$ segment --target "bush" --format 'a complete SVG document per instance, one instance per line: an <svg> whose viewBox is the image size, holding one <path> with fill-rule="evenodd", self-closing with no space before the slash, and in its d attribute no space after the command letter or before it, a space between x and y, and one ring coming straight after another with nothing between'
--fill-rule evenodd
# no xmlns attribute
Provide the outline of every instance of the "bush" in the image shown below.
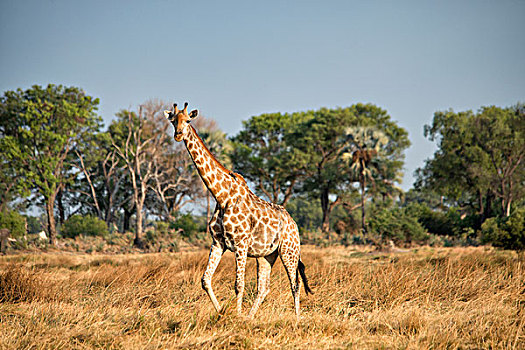
<svg viewBox="0 0 525 350"><path fill-rule="evenodd" d="M72 215L63 225L61 231L61 236L68 238L73 238L80 235L89 236L105 236L109 233L105 222L99 218L94 216L88 215L84 216L80 215Z"/></svg>
<svg viewBox="0 0 525 350"><path fill-rule="evenodd" d="M5 210L0 213L0 229L5 228L10 231L10 236L14 238L18 238L23 237L26 233L26 220L24 216L15 211L9 210Z"/></svg>
<svg viewBox="0 0 525 350"><path fill-rule="evenodd" d="M454 231L455 231L454 222L451 217L451 213L446 213L439 211L434 211L425 204L419 203L410 203L405 210L410 216L416 218L419 223L425 228L427 232L438 235L444 235L442 236L453 235Z"/></svg>
<svg viewBox="0 0 525 350"><path fill-rule="evenodd" d="M469 244L475 243L476 230L480 228L476 224L478 217L477 215L462 215L457 208L450 208L445 212L438 210L434 210L422 203L410 203L405 209L409 216L416 218L418 222L422 225L425 230L429 233L442 236L451 237Z"/></svg>
<svg viewBox="0 0 525 350"><path fill-rule="evenodd" d="M525 251L525 206L514 211L510 217L500 218L491 218L486 220L481 227L481 241L484 243L489 243L496 247L520 251Z"/></svg>
<svg viewBox="0 0 525 350"><path fill-rule="evenodd" d="M157 221L156 223L155 221L155 231L159 233L161 235L168 235L169 233L169 223L161 221Z"/></svg>
<svg viewBox="0 0 525 350"><path fill-rule="evenodd" d="M399 208L387 209L374 210L368 222L368 224L370 231L381 236L382 240L385 241L389 239L393 240L396 244L427 241L428 237L424 229L415 217L410 216L405 209Z"/></svg>
<svg viewBox="0 0 525 350"><path fill-rule="evenodd" d="M40 218L33 216L26 216L27 224L27 232L30 234L36 234L42 231L43 227Z"/></svg>
<svg viewBox="0 0 525 350"><path fill-rule="evenodd" d="M197 233L199 229L199 225L192 215L189 213L185 214L179 215L175 221L171 223L170 227L174 229L179 231L183 237L190 237Z"/></svg>

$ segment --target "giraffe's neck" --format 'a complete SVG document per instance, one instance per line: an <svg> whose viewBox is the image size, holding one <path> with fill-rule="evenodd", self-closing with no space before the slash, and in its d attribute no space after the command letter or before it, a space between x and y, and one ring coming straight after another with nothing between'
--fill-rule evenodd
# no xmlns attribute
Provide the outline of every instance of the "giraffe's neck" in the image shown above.
<svg viewBox="0 0 525 350"><path fill-rule="evenodd" d="M226 207L231 198L231 193L236 181L231 171L225 168L215 157L206 146L198 135L195 129L190 125L190 131L184 140L187 149L196 167L201 178L208 189L221 207Z"/></svg>

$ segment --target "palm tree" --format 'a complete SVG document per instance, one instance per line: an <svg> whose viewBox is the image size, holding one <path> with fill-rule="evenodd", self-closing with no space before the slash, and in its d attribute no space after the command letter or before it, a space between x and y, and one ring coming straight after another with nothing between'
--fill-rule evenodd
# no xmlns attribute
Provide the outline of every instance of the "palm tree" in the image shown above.
<svg viewBox="0 0 525 350"><path fill-rule="evenodd" d="M366 191L368 183L372 183L375 188L375 180L378 176L384 156L383 150L389 144L389 138L382 132L376 129L369 127L350 127L345 130L345 137L343 141L346 145L342 152L342 159L349 162L351 172L353 181L358 181L360 185L361 205L361 223L363 232L367 233L365 217L366 215L365 207Z"/></svg>

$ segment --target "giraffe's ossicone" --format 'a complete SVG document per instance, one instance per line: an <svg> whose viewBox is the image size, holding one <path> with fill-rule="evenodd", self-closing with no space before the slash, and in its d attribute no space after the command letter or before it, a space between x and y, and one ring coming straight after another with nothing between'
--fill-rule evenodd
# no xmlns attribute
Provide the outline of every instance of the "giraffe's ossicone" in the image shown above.
<svg viewBox="0 0 525 350"><path fill-rule="evenodd" d="M210 250L209 259L202 280L202 286L209 296L217 312L222 311L211 285L212 277L226 248L234 253L236 262L236 275L235 288L237 299L237 313L241 315L244 286L246 261L249 256L257 259L257 277L258 293L248 317L253 318L270 289L270 275L272 267L278 256L280 256L290 281L296 315L299 316L300 274L307 294L312 292L308 285L304 266L300 258L300 239L297 225L284 207L262 200L253 193L242 176L225 168L211 153L190 123L198 114L198 110L188 111L186 102L183 110L179 110L175 103L173 111L165 111L165 116L173 125L175 129L174 137L177 142L183 141L204 183L217 202L214 214L209 224L213 242Z"/></svg>

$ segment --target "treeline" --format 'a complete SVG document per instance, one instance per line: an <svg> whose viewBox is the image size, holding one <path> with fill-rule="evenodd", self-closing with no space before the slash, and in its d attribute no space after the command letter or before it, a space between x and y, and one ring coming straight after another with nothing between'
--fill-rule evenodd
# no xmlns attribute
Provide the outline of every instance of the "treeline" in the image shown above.
<svg viewBox="0 0 525 350"><path fill-rule="evenodd" d="M524 106L482 108L479 112L436 112L432 125L425 126L425 136L438 143L438 150L417 173L416 187L405 194L399 186L403 175L404 152L410 145L407 131L392 120L386 111L372 104L356 104L348 107L291 113L264 114L247 120L238 134L228 138L211 119L197 118L195 127L211 151L228 167L244 175L256 193L266 199L286 206L298 223L304 236L317 231L317 236L349 242L374 242L381 244L390 239L397 243L432 240L433 235L472 242L501 241L504 235L512 235L514 249L522 238L515 232L523 231L525 128ZM0 101L1 186L0 190L1 222L13 222L13 212L24 212L33 205L44 210L50 243L54 244L58 235L68 236L72 226L95 227L95 223L81 225L82 218L96 219L111 231L135 231L135 245L141 246L146 218L163 223L188 223L192 216L182 215L183 210L205 202L208 218L212 200L203 186L183 145L174 142L171 127L161 112L169 108L168 103L152 100L143 103L135 110L120 110L105 131L97 111L99 100L88 95L80 88L49 85L5 92Z"/></svg>

